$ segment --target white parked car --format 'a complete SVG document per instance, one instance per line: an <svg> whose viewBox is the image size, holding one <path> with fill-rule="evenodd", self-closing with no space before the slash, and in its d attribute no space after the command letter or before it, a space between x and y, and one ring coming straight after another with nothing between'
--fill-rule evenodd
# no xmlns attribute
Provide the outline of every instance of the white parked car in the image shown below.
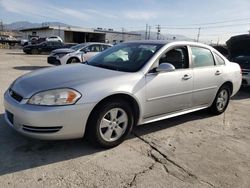
<svg viewBox="0 0 250 188"><path fill-rule="evenodd" d="M12 128L25 135L42 139L67 139L80 138L86 135L92 141L103 147L113 147L121 143L131 131L134 125L148 123L208 108L213 113L218 115L225 111L229 103L230 97L236 94L240 87L242 78L240 66L235 63L229 62L226 58L213 48L203 44L188 42L143 41L121 43L108 49L92 58L86 63L57 67L53 67L32 72L20 77L12 83L4 95L5 119Z"/></svg>
<svg viewBox="0 0 250 188"><path fill-rule="evenodd" d="M75 46L73 46L70 48L65 48L61 49L53 50L49 56L48 55L47 61L49 64L58 65L63 65L67 64L83 62L87 61L92 57L97 54L103 51L112 46L112 45L104 43L82 43Z"/></svg>
<svg viewBox="0 0 250 188"><path fill-rule="evenodd" d="M63 41L61 37L57 36L49 36L51 37L47 37L46 40L47 41L58 41L63 43Z"/></svg>

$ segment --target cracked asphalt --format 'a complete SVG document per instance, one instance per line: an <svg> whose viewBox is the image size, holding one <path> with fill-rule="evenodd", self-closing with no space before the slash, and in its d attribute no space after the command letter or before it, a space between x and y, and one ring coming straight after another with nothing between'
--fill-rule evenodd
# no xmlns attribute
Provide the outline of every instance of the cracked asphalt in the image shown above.
<svg viewBox="0 0 250 188"><path fill-rule="evenodd" d="M211 116L205 110L154 123L136 127L130 137L122 144L115 148L107 150L101 150L93 147L84 140L54 141L41 141L23 137L8 127L3 118L4 111L3 104L3 93L14 79L27 72L49 66L46 62L46 55L24 55L21 50L12 50L0 49L0 148L0 187L100 187L191 187L233 187L246 188L250 187L250 88L242 88L238 94L230 100L230 104L226 112L219 116Z"/></svg>

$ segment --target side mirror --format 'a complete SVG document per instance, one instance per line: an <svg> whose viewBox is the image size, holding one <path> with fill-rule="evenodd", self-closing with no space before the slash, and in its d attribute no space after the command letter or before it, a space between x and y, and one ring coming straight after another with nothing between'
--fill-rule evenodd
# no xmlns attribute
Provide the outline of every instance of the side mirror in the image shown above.
<svg viewBox="0 0 250 188"><path fill-rule="evenodd" d="M86 48L88 49L84 49L84 53L86 53L90 52L90 49Z"/></svg>
<svg viewBox="0 0 250 188"><path fill-rule="evenodd" d="M175 68L172 64L168 63L162 63L156 68L156 72L171 72L175 71Z"/></svg>

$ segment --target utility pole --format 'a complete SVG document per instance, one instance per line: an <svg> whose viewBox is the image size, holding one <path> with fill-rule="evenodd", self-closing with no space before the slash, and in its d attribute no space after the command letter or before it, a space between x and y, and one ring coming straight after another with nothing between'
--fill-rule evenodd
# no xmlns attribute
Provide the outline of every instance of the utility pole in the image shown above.
<svg viewBox="0 0 250 188"><path fill-rule="evenodd" d="M124 27L122 27L122 42L124 42Z"/></svg>
<svg viewBox="0 0 250 188"><path fill-rule="evenodd" d="M61 33L61 29L60 25L58 26L59 30L59 35L57 35L61 37L60 35Z"/></svg>
<svg viewBox="0 0 250 188"><path fill-rule="evenodd" d="M220 37L218 37L217 44L218 47L220 41Z"/></svg>
<svg viewBox="0 0 250 188"><path fill-rule="evenodd" d="M197 42L199 42L200 35L201 27L198 28L198 29Z"/></svg>
<svg viewBox="0 0 250 188"><path fill-rule="evenodd" d="M149 26L148 29L148 40L150 40L150 38L151 26Z"/></svg>
<svg viewBox="0 0 250 188"><path fill-rule="evenodd" d="M158 26L157 24L157 40L159 40L160 32L161 30L159 29L161 29L159 24Z"/></svg>
<svg viewBox="0 0 250 188"><path fill-rule="evenodd" d="M147 40L148 34L148 24L146 24L145 39L146 40Z"/></svg>
<svg viewBox="0 0 250 188"><path fill-rule="evenodd" d="M3 31L4 29L3 23L1 19L0 24L0 31Z"/></svg>

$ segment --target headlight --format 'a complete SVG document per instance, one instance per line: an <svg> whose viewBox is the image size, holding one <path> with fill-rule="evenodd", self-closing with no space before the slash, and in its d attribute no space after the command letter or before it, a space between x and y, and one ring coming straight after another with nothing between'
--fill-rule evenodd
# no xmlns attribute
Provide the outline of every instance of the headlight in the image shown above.
<svg viewBox="0 0 250 188"><path fill-rule="evenodd" d="M62 54L58 54L56 55L60 58L66 55L65 53L60 53Z"/></svg>
<svg viewBox="0 0 250 188"><path fill-rule="evenodd" d="M28 104L39 105L54 106L67 105L71 105L76 103L77 101L81 96L82 95L78 92L72 89L68 89L66 88L64 89L57 89L40 92L34 95L28 100Z"/></svg>

